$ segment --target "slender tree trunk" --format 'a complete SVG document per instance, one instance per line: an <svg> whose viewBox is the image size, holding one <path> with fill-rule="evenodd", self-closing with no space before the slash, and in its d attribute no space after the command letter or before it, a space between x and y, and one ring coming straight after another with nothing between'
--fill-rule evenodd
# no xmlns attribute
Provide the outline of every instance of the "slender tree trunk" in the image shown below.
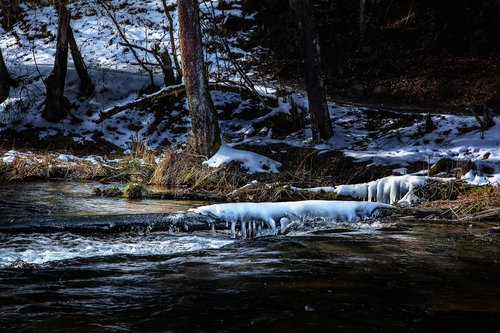
<svg viewBox="0 0 500 333"><path fill-rule="evenodd" d="M180 47L184 78L192 122L192 129L195 147L198 153L209 157L216 153L221 144L220 133L217 114L213 102L209 93L205 70L200 22L199 13L199 9L197 0L178 0L178 13L180 36Z"/></svg>
<svg viewBox="0 0 500 333"><path fill-rule="evenodd" d="M306 88L308 96L309 108L311 119L311 124L313 139L315 141L327 140L334 136L324 91L324 86L320 71L321 62L318 31L314 10L312 3L308 0L289 0L290 6L294 13L299 25L302 35L304 50L304 54L306 69Z"/></svg>
<svg viewBox="0 0 500 333"><path fill-rule="evenodd" d="M169 86L174 85L179 83L176 78L174 72L174 70L172 66L172 62L169 55L168 50L166 50L158 54L161 60L161 68L163 73L165 86Z"/></svg>
<svg viewBox="0 0 500 333"><path fill-rule="evenodd" d="M169 11L169 7L167 5L166 0L162 0L163 7L166 15L169 22L169 35L171 47L171 53L177 74L175 84L181 83L182 79L182 70L180 65L179 65L175 40L174 33L174 22L172 17Z"/></svg>
<svg viewBox="0 0 500 333"><path fill-rule="evenodd" d="M66 2L62 0L56 5L59 17L58 20L58 28L55 61L53 70L46 80L46 93L45 108L43 112L43 117L50 122L58 122L67 117L70 107L69 102L64 95L65 82L67 69L68 51L69 29L70 14L66 7Z"/></svg>
<svg viewBox="0 0 500 333"><path fill-rule="evenodd" d="M16 22L20 12L19 7L20 0L4 0L0 1L0 7L2 11L2 23L3 27L7 30L10 30Z"/></svg>
<svg viewBox="0 0 500 333"><path fill-rule="evenodd" d="M366 0L360 0L360 9L359 28L360 40L363 42L365 40L366 34L366 14L365 10L366 6Z"/></svg>
<svg viewBox="0 0 500 333"><path fill-rule="evenodd" d="M77 72L80 79L80 91L83 95L87 96L91 96L95 91L95 87L89 75L88 70L85 64L82 56L78 47L72 30L71 25L68 25L68 32L69 46L74 64Z"/></svg>
<svg viewBox="0 0 500 333"><path fill-rule="evenodd" d="M10 88L11 84L11 78L4 61L3 56L1 50L0 51L0 103L4 101L9 95Z"/></svg>

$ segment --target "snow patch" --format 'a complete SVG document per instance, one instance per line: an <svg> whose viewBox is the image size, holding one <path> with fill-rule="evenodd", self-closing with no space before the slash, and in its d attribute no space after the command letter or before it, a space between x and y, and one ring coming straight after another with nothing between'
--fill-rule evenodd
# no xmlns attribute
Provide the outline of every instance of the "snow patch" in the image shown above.
<svg viewBox="0 0 500 333"><path fill-rule="evenodd" d="M280 163L262 155L252 152L235 149L230 147L223 143L216 154L202 164L214 168L226 164L233 161L241 163L241 166L251 174L256 173L279 173Z"/></svg>

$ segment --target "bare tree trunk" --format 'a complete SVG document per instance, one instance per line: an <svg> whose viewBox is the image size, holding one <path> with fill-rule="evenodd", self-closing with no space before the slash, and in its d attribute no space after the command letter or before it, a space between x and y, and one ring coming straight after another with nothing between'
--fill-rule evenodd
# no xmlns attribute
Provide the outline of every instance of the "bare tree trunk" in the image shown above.
<svg viewBox="0 0 500 333"><path fill-rule="evenodd" d="M161 67L163 74L164 78L164 82L166 86L170 86L173 85L178 84L178 81L175 76L174 71L168 50L159 53L159 55L161 62Z"/></svg>
<svg viewBox="0 0 500 333"><path fill-rule="evenodd" d="M197 0L178 0L178 13L180 36L180 47L184 78L192 122L192 129L195 147L198 153L209 157L216 153L221 144L220 133L217 114L208 89L208 84L205 73L202 40L199 13L199 8Z"/></svg>
<svg viewBox="0 0 500 333"><path fill-rule="evenodd" d="M365 10L366 6L366 0L360 0L360 11L359 26L360 40L363 42L365 40L366 34L366 14Z"/></svg>
<svg viewBox="0 0 500 333"><path fill-rule="evenodd" d="M0 51L0 103L4 101L9 95L10 88L11 84L11 78L4 61L3 56L1 50Z"/></svg>
<svg viewBox="0 0 500 333"><path fill-rule="evenodd" d="M56 5L59 17L58 20L58 28L55 61L53 70L46 80L46 93L45 108L43 112L43 117L50 122L58 122L67 117L70 106L69 102L64 95L65 82L67 69L69 29L70 14L65 5L66 1L62 0Z"/></svg>
<svg viewBox="0 0 500 333"><path fill-rule="evenodd" d="M309 0L289 0L290 6L298 20L298 23L301 30L304 48L304 54L306 69L306 88L308 96L309 108L311 119L311 124L313 139L315 141L327 140L334 136L324 91L324 86L320 69L321 63L318 30L313 6Z"/></svg>
<svg viewBox="0 0 500 333"><path fill-rule="evenodd" d="M0 1L0 8L2 11L2 23L3 27L7 30L10 30L16 22L20 12L19 7L20 0L4 0Z"/></svg>
<svg viewBox="0 0 500 333"><path fill-rule="evenodd" d="M83 95L87 96L91 96L95 91L95 87L89 75L88 70L85 64L82 56L76 42L71 26L69 24L68 29L69 46L74 64L77 72L80 79L80 91Z"/></svg>

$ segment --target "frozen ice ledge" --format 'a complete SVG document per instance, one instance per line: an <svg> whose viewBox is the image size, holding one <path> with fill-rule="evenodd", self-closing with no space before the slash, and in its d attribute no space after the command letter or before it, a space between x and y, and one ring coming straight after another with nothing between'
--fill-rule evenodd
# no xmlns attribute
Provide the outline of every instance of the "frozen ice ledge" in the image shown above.
<svg viewBox="0 0 500 333"><path fill-rule="evenodd" d="M283 233L290 221L309 219L323 219L331 221L346 222L358 222L369 218L378 216L381 210L393 208L392 206L384 203L368 202L346 201L309 200L305 201L285 202L273 202L255 203L251 202L218 204L199 207L189 211L214 218L214 221L220 220L224 221L231 226L231 236L233 239L236 235L236 224L240 222L242 238L249 236L258 235L262 234L263 229L268 229L271 234L277 234L279 231ZM214 222L209 222L214 229L215 227ZM279 223L279 229L277 227Z"/></svg>

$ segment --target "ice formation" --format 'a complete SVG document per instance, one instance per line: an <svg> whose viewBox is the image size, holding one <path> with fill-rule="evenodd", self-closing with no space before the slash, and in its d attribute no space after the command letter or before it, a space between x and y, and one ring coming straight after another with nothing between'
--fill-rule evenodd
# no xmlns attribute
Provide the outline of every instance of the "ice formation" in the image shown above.
<svg viewBox="0 0 500 333"><path fill-rule="evenodd" d="M440 181L448 181L451 179L445 178L431 177L412 175L405 175L401 176L390 176L386 177L366 183L346 185L339 185L335 187L325 187L305 188L289 187L293 190L305 190L313 192L323 191L326 192L334 192L339 195L343 196L347 196L372 202L377 202L390 204L399 203L412 203L418 198L414 195L414 191L417 187L422 186L429 180Z"/></svg>
<svg viewBox="0 0 500 333"><path fill-rule="evenodd" d="M336 188L335 192L340 195L349 196L370 201L393 204L399 202L405 202L412 203L414 200L413 192L416 187L424 185L426 181L430 177L409 175L404 175L402 176L390 176L366 183L350 185L341 185Z"/></svg>
<svg viewBox="0 0 500 333"><path fill-rule="evenodd" d="M388 209L393 207L383 203L343 201L309 200L293 202L233 203L218 204L200 207L190 210L196 213L208 216L231 223L231 237L234 238L236 234L236 223L241 223L242 237L246 239L249 230L250 235L258 234L265 224L269 228L272 234L278 234L277 223L279 223L281 232L284 232L288 223L292 220L298 220L308 218L321 218L338 221L347 222L356 222L377 215L380 209Z"/></svg>

